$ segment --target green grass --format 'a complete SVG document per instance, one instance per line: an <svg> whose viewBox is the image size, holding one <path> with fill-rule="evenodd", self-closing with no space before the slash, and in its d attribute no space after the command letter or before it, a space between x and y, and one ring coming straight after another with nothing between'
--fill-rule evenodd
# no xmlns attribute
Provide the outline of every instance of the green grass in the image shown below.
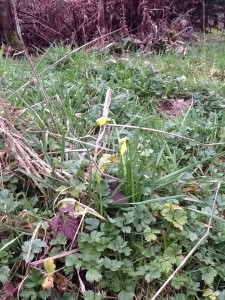
<svg viewBox="0 0 225 300"><path fill-rule="evenodd" d="M169 51L165 54L147 55L140 53L123 53L119 56L99 51L86 52L78 51L51 67L59 59L72 50L61 46L52 47L40 56L31 58L36 72L41 73L38 83L26 61L0 58L1 92L8 104L24 109L19 118L2 114L1 124L6 124L2 118L13 120L16 129L22 133L35 151L51 169L51 174L38 176L14 162L2 128L0 139L2 172L0 186L0 215L3 221L0 227L0 277L1 297L10 289L6 283L15 285L14 298L18 292L20 299L135 299L151 299L161 286L206 232L208 221L212 217L212 226L208 238L196 251L162 292L159 299L224 299L225 292L224 253L224 169L225 117L224 113L225 97L225 51L224 42L216 43L207 41L189 47L185 56ZM177 117L162 116L158 111L157 107L161 100L183 98L191 103L189 109ZM109 115L111 120L98 144L105 149L96 149L95 144L102 129L96 125L96 121L102 114L106 93L109 88L113 89ZM55 214L58 219L58 228L48 222ZM120 180L116 187L110 188L109 182L114 178ZM127 136L124 154L119 140ZM17 92L19 88L32 78L31 82ZM115 197L122 197L122 202L114 202ZM53 257L55 262L48 260L43 263L47 257ZM157 74L153 72L154 68L161 70ZM62 221L67 222L63 229Z"/></svg>

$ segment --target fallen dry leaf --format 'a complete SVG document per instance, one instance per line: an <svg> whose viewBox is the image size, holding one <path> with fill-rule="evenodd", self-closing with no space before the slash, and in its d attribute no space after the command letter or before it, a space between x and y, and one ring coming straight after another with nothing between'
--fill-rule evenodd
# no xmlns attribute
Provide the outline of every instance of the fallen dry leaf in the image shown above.
<svg viewBox="0 0 225 300"><path fill-rule="evenodd" d="M68 282L66 278L66 277L59 273L55 273L54 276L54 281L58 289L59 290L63 292L67 290L68 286Z"/></svg>
<svg viewBox="0 0 225 300"><path fill-rule="evenodd" d="M192 192L197 190L199 188L196 186L191 186L187 187L180 189L181 192Z"/></svg>
<svg viewBox="0 0 225 300"><path fill-rule="evenodd" d="M48 274L45 278L43 284L42 282L42 286L44 289L48 289L49 290L53 288L54 286L53 280L53 276L49 275Z"/></svg>

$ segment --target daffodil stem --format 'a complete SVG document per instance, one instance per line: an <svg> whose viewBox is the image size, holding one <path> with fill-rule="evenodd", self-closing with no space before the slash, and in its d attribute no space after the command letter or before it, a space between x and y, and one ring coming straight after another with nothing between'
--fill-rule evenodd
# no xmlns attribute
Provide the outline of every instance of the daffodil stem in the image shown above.
<svg viewBox="0 0 225 300"><path fill-rule="evenodd" d="M134 186L134 173L133 175L134 169L133 171L132 157L130 152L131 150L129 146L129 151L130 167L130 181L131 189L132 201L134 204L135 200L135 196L134 193L135 195Z"/></svg>
<svg viewBox="0 0 225 300"><path fill-rule="evenodd" d="M102 216L103 212L102 197L101 185L101 181L100 176L99 174L95 175L97 176L97 184L99 196L99 207L100 213Z"/></svg>

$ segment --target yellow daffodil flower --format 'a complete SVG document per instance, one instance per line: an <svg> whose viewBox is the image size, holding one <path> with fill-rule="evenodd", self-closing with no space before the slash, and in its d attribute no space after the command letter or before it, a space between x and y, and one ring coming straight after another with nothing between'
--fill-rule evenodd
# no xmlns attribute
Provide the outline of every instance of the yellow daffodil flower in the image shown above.
<svg viewBox="0 0 225 300"><path fill-rule="evenodd" d="M107 122L111 121L111 119L107 117L101 117L96 120L97 125L101 126L106 124Z"/></svg>

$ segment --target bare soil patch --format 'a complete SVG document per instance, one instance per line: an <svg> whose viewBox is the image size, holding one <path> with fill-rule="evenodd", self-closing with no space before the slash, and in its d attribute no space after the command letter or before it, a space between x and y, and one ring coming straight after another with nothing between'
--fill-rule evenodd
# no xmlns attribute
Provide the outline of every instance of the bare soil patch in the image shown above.
<svg viewBox="0 0 225 300"><path fill-rule="evenodd" d="M164 115L172 117L176 117L180 115L189 108L190 104L191 103L187 100L183 98L170 98L172 99L167 99L160 102L159 103L157 107L157 111Z"/></svg>

